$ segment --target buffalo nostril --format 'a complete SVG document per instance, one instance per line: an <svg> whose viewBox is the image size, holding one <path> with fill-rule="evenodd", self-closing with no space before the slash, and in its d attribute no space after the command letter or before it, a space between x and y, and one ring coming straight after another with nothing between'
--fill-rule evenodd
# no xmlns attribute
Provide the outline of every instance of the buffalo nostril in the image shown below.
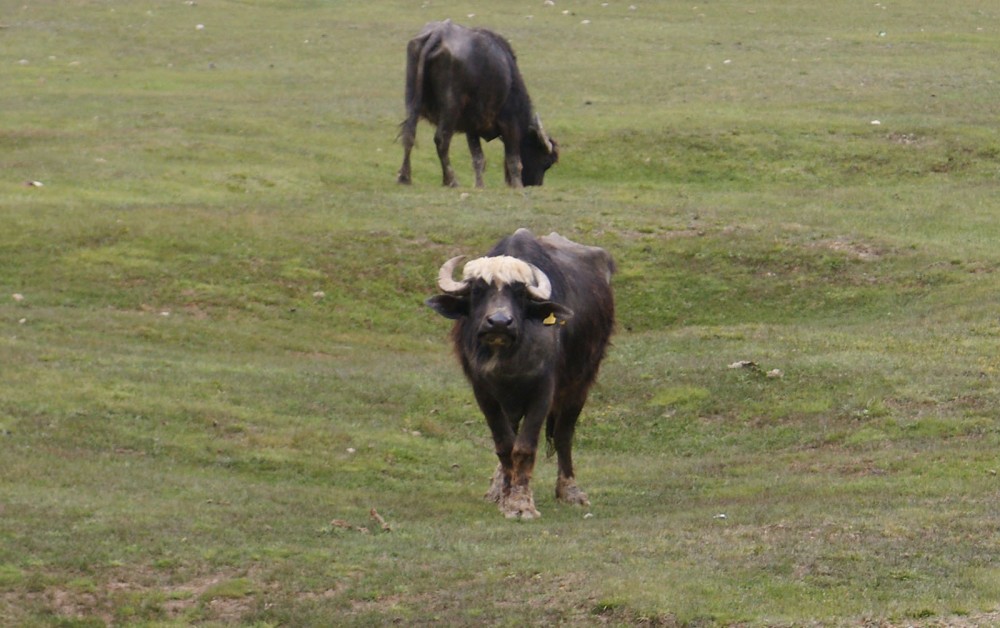
<svg viewBox="0 0 1000 628"><path fill-rule="evenodd" d="M487 317L487 321L491 327L497 328L508 327L512 324L513 320L512 317L504 313L496 313Z"/></svg>

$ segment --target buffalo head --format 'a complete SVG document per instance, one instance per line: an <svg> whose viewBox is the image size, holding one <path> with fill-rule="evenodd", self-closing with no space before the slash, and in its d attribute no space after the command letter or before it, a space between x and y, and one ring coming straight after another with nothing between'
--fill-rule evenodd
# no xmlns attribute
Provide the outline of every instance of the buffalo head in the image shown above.
<svg viewBox="0 0 1000 628"><path fill-rule="evenodd" d="M549 137L543 127L537 112L533 117L532 122L521 142L521 156L522 168L521 177L523 186L542 186L545 172L558 161L559 154L557 142Z"/></svg>
<svg viewBox="0 0 1000 628"><path fill-rule="evenodd" d="M573 315L570 309L551 301L552 289L549 279L539 268L518 258L504 255L474 259L464 266L461 282L453 278L455 267L465 258L461 256L448 260L439 270L438 283L442 293L427 300L427 304L441 315L456 320L464 319L466 333L475 335L478 345L497 349L515 346L528 330L530 324L541 322L548 325L565 320Z"/></svg>

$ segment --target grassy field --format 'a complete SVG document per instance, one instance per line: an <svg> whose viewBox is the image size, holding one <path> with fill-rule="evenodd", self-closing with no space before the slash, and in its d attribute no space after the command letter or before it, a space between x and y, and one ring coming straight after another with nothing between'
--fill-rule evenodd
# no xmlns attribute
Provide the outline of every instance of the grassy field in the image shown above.
<svg viewBox="0 0 1000 628"><path fill-rule="evenodd" d="M51 0L0 3L0 608L0 624L13 626L190 625L517 625L976 626L1000 623L1000 98L1000 8L980 1L797 2L675 1L348 2ZM606 247L617 259L618 333L577 433L577 477L594 504L588 511L554 503L555 460L540 462L535 478L539 521L509 522L482 499L495 463L489 434L446 341L449 323L422 305L445 258L479 253L520 226ZM405 42L427 21L445 18L495 28L511 39L536 106L563 153L543 187L514 192L503 187L501 146L488 144L487 189L476 191L464 141L453 144L460 189L442 189L429 126L419 126L412 187L397 187Z"/></svg>

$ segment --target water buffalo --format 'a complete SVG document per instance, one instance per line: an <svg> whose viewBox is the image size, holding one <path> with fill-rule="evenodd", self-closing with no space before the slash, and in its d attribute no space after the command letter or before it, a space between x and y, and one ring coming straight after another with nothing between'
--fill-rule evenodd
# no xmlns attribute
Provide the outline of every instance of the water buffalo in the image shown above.
<svg viewBox="0 0 1000 628"><path fill-rule="evenodd" d="M541 427L545 424L546 436L558 454L557 500L589 506L588 496L576 485L571 450L576 423L604 356L614 327L614 301L610 280L615 268L611 255L601 248L577 244L555 233L537 238L528 230L522 229L496 244L486 256L465 263L460 282L452 277L463 256L450 259L440 268L438 282L442 293L425 302L441 315L456 321L451 334L457 356L490 428L499 462L487 498L497 503L505 517L530 519L539 516L529 484L534 466Z"/></svg>
<svg viewBox="0 0 1000 628"><path fill-rule="evenodd" d="M532 105L510 44L500 35L485 29L470 29L447 21L428 23L421 33L408 43L407 54L405 99L407 116L401 126L404 159L397 179L399 183L411 184L410 154L414 144L418 119L422 116L437 127L434 138L443 173L443 185L455 187L457 183L449 158L450 143L454 132L465 132L472 157L477 187L482 187L485 164L480 138L489 141L500 136L505 149L505 180L512 187L542 185L545 171L558 160L558 146L545 132Z"/></svg>

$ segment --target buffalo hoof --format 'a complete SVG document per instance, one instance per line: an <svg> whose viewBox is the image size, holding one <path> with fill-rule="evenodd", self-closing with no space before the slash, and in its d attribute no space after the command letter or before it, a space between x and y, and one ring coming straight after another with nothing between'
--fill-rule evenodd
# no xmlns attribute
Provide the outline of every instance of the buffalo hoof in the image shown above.
<svg viewBox="0 0 1000 628"><path fill-rule="evenodd" d="M532 492L530 488L526 487L512 487L510 493L500 502L500 509L506 518L511 519L519 519L528 520L541 517L541 513L535 508Z"/></svg>
<svg viewBox="0 0 1000 628"><path fill-rule="evenodd" d="M397 177L397 183L401 185L411 185L411 177L409 174L399 173Z"/></svg>
<svg viewBox="0 0 1000 628"><path fill-rule="evenodd" d="M577 485L573 478L565 478L561 476L557 479L556 490L556 499L564 503L585 506L591 506L588 497Z"/></svg>

